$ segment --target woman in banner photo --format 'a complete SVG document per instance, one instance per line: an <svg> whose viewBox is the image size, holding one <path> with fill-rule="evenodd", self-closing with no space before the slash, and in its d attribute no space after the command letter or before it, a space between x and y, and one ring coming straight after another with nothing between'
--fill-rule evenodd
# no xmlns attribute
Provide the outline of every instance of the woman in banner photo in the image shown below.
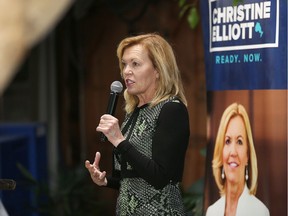
<svg viewBox="0 0 288 216"><path fill-rule="evenodd" d="M117 118L107 114L103 115L96 130L103 133L114 147L113 157L114 159L112 176L106 176L106 172L99 169L100 153L96 152L94 163L86 161L85 166L89 171L93 182L100 186L104 186L119 189L119 194L116 207L116 215L131 215L135 216L146 215L162 215L179 216L186 215L179 185L182 179L185 156L190 134L187 104L179 71L172 48L166 40L157 33L140 35L126 38L120 42L117 51L121 74L126 85L124 95L126 116L120 130Z"/></svg>
<svg viewBox="0 0 288 216"><path fill-rule="evenodd" d="M221 198L207 208L206 216L256 216L263 216L270 215L268 209L260 200L255 197L257 186L258 169L257 168L257 159L253 141L252 132L248 115L245 109L241 104L234 103L227 107L222 116L218 130L216 139L212 164L213 172L215 180L220 192Z"/></svg>

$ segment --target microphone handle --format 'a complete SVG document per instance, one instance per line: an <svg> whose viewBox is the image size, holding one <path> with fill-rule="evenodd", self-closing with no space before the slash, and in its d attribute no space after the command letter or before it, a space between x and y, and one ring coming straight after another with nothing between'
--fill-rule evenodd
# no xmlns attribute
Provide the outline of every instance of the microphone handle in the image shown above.
<svg viewBox="0 0 288 216"><path fill-rule="evenodd" d="M107 141L107 137L102 133L101 134L100 141L102 142L106 142Z"/></svg>
<svg viewBox="0 0 288 216"><path fill-rule="evenodd" d="M106 113L106 114L110 114L110 115L114 116L115 111L118 100L118 94L115 92L110 92L110 95L107 108ZM107 141L107 137L102 133L101 134L100 140L101 142L105 142Z"/></svg>
<svg viewBox="0 0 288 216"><path fill-rule="evenodd" d="M110 95L107 108L106 113L106 114L110 114L110 115L114 116L115 111L118 100L118 94L115 92L110 92Z"/></svg>

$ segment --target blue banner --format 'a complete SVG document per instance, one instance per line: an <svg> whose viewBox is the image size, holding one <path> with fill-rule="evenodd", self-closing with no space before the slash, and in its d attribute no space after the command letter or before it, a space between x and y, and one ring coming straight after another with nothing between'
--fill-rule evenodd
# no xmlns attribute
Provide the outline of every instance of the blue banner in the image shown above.
<svg viewBox="0 0 288 216"><path fill-rule="evenodd" d="M207 82L207 90L238 90L247 89L251 90L262 89L287 89L287 0L272 0L268 1L250 0L238 1L242 4L234 4L232 0L201 0L201 10L206 13L202 15L202 21L204 37L206 74Z"/></svg>
<svg viewBox="0 0 288 216"><path fill-rule="evenodd" d="M230 202L225 200L231 198L230 190L221 190L232 185L241 185L243 180L248 188L252 188L249 174L257 179L257 188L254 192L254 200L260 200L261 206L247 203L240 205L243 200L242 193L238 203L242 208L237 206L237 214L264 215L269 211L271 215L287 215L287 129L288 125L287 54L287 0L201 0L201 16L204 39L205 65L206 71L207 105L207 140L204 205L204 211L207 215L224 215L224 210L229 213L229 207L225 208ZM248 161L245 168L231 162L239 159L238 151L231 151L229 157L223 146L226 145L226 135L230 139L231 127L228 133L228 126L232 127L238 139L241 129L240 125L229 126L232 120L228 118L227 109L231 111L235 104L247 113L251 126L242 131L250 131L251 143L250 150L255 148L254 155L248 153ZM258 171L248 170L253 165ZM219 190L225 193L225 198L220 194Z"/></svg>

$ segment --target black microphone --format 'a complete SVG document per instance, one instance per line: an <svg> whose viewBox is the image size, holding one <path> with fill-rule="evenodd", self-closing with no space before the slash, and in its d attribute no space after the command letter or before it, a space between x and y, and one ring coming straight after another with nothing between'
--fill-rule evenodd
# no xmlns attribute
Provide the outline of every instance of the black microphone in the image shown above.
<svg viewBox="0 0 288 216"><path fill-rule="evenodd" d="M16 182L14 180L10 179L0 179L0 190L14 190L16 187Z"/></svg>
<svg viewBox="0 0 288 216"><path fill-rule="evenodd" d="M110 88L111 92L110 91L110 95L106 112L106 114L109 114L114 116L115 111L118 99L119 94L122 92L123 88L123 86L121 82L119 81L115 81L111 84ZM107 141L107 140L106 136L102 133L101 134L101 139L100 137L101 142L103 142Z"/></svg>

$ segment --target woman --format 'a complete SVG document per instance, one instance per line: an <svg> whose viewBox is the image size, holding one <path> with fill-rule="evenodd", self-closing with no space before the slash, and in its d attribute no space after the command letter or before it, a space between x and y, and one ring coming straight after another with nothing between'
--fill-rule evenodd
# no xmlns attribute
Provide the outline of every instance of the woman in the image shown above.
<svg viewBox="0 0 288 216"><path fill-rule="evenodd" d="M206 216L235 216L247 216L251 215L264 216L269 215L269 211L265 205L260 200L255 197L257 186L257 176L258 174L256 153L254 147L252 133L248 115L245 109L241 104L234 103L227 107L222 116L219 127L215 144L214 153L212 164L214 177L217 185L220 191L221 198L208 208L207 211Z"/></svg>
<svg viewBox="0 0 288 216"><path fill-rule="evenodd" d="M105 171L101 171L99 167L100 153L96 152L94 164L85 161L85 166L89 170L92 180L98 185L119 189L116 210L116 215L171 215L175 216L185 215L179 184L182 179L185 155L189 139L189 120L183 88L179 71L172 48L162 37L156 34L146 34L124 39L118 46L117 53L119 60L121 74L127 88L124 93L126 117L120 130L118 120L113 116L106 114L101 117L100 122L96 130L104 134L114 147L114 160L112 177L107 177Z"/></svg>

